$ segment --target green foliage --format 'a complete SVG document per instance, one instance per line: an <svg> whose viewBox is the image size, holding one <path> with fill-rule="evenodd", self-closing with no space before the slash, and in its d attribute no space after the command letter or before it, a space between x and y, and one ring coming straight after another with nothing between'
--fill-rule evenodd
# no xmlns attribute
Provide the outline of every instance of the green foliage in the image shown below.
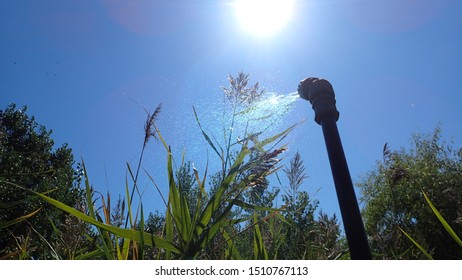
<svg viewBox="0 0 462 280"><path fill-rule="evenodd" d="M370 238L373 254L378 258L393 259L397 258L410 259L423 259L427 257L401 232L403 231L413 238L415 242L428 249L428 253L437 259L462 259L462 251L454 245L454 240L446 232L434 215L431 208L424 204L422 189L439 208L440 213L448 220L455 232L462 232L462 171L462 150L453 148L441 140L441 132L438 127L432 134L414 134L412 140L412 145L409 151L402 149L398 151L391 151L386 144L383 151L384 157L383 161L377 163L377 167L366 175L358 184L361 189L364 206L363 216L365 220L366 230Z"/></svg>
<svg viewBox="0 0 462 280"><path fill-rule="evenodd" d="M27 115L27 107L18 109L13 103L0 113L0 223L9 226L0 228L0 255L6 255L21 251L29 258L42 259L52 258L47 245L37 233L38 231L50 244L61 243L55 229L65 233L69 225L69 216L31 195L27 190L43 193L48 192L50 196L76 208L82 203L83 199L81 190L77 185L76 175L73 167L74 161L71 150L66 144L56 149L51 136L52 131L37 123L34 118ZM28 242L27 251L18 245L21 239ZM25 190L14 188L10 183L23 186ZM48 221L53 220L54 226Z"/></svg>

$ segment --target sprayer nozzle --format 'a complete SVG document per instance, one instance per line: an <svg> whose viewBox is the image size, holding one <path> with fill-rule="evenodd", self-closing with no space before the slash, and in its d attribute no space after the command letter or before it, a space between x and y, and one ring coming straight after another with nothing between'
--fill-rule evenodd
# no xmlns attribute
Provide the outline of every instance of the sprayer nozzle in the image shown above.
<svg viewBox="0 0 462 280"><path fill-rule="evenodd" d="M319 125L322 118L326 116L334 117L338 121L339 113L336 108L335 103L336 103L334 91L332 85L326 79L310 77L305 79L301 81L298 87L298 92L301 98L308 100L312 105L315 112L315 120Z"/></svg>
<svg viewBox="0 0 462 280"><path fill-rule="evenodd" d="M334 93L332 85L326 80L321 78L310 77L305 79L301 81L298 87L298 92L301 98L311 101L317 97L319 95L330 95L334 96Z"/></svg>

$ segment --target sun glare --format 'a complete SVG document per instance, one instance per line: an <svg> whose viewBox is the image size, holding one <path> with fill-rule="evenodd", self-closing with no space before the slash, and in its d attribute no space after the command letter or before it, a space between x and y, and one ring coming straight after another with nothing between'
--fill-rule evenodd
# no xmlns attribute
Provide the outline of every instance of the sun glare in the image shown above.
<svg viewBox="0 0 462 280"><path fill-rule="evenodd" d="M243 29L248 32L258 36L266 36L274 34L281 30L288 22L292 15L294 0L235 0L235 13Z"/></svg>

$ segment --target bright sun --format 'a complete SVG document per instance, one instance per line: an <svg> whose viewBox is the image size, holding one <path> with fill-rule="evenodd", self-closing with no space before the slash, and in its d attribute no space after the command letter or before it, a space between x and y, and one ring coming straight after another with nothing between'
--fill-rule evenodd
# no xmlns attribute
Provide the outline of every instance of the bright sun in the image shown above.
<svg viewBox="0 0 462 280"><path fill-rule="evenodd" d="M271 35L281 30L289 21L292 15L294 0L235 0L235 11L241 25L244 30L254 35L265 36Z"/></svg>

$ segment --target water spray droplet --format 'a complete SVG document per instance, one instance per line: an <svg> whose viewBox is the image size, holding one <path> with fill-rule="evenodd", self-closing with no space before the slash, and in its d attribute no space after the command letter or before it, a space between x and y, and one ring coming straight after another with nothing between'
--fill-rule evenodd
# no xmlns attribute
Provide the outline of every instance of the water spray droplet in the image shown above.
<svg viewBox="0 0 462 280"><path fill-rule="evenodd" d="M237 120L238 125L247 125L249 123L259 129L263 128L267 128L271 131L284 122L283 121L284 117L288 115L293 109L295 101L299 99L299 96L297 92L290 93L286 95L278 94L274 92L271 92L266 94L263 98L248 108L238 113L239 118Z"/></svg>

